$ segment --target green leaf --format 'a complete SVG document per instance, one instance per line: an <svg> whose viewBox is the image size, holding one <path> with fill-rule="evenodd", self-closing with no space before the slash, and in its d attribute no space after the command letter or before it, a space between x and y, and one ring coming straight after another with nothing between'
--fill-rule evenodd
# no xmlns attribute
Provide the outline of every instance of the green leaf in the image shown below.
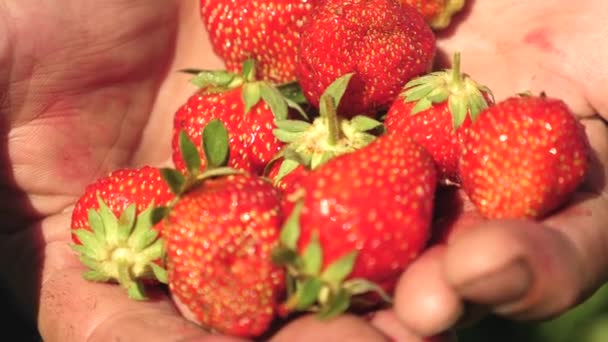
<svg viewBox="0 0 608 342"><path fill-rule="evenodd" d="M436 88L433 84L422 84L415 87L409 89L404 93L406 94L405 101L407 102L411 102L423 99L424 98L432 91Z"/></svg>
<svg viewBox="0 0 608 342"><path fill-rule="evenodd" d="M301 117L306 120L309 120L309 118L307 114L298 103L295 102L290 99L285 98L284 100L289 108L296 110Z"/></svg>
<svg viewBox="0 0 608 342"><path fill-rule="evenodd" d="M321 246L319 240L318 236L318 232L315 231L312 236L310 241L306 247L302 254L302 258L304 270L307 274L313 275L317 275L321 270L323 259L323 254Z"/></svg>
<svg viewBox="0 0 608 342"><path fill-rule="evenodd" d="M145 234L149 231L153 231L157 234L155 230L153 230L152 217L155 211L153 204L151 204L139 214L135 222L135 225L132 233L128 239L128 244L134 251L138 252L144 249L147 245L144 240L145 240Z"/></svg>
<svg viewBox="0 0 608 342"><path fill-rule="evenodd" d="M282 245L290 249L295 250L297 249L297 243L299 239L300 235L300 227L299 220L301 212L303 205L303 201L298 201L295 205L281 230L280 237L280 241Z"/></svg>
<svg viewBox="0 0 608 342"><path fill-rule="evenodd" d="M86 246L77 244L70 244L71 249L78 253L79 256L95 257L95 252Z"/></svg>
<svg viewBox="0 0 608 342"><path fill-rule="evenodd" d="M371 130L376 128L382 125L383 124L379 121L364 115L358 115L353 118L352 118L350 122L355 128L358 132L363 132Z"/></svg>
<svg viewBox="0 0 608 342"><path fill-rule="evenodd" d="M211 168L215 168L226 165L229 153L229 135L225 126L221 120L217 119L213 119L207 123L203 130L203 147L208 164Z"/></svg>
<svg viewBox="0 0 608 342"><path fill-rule="evenodd" d="M305 310L309 309L312 305L316 303L318 297L323 285L322 281L319 278L311 277L302 282L296 291L296 295L298 299L296 307L297 310Z"/></svg>
<svg viewBox="0 0 608 342"><path fill-rule="evenodd" d="M168 284L168 278L166 269L151 261L150 266L156 279L160 282L164 284Z"/></svg>
<svg viewBox="0 0 608 342"><path fill-rule="evenodd" d="M151 229L144 231L142 235L141 236L141 245L145 248L149 248L149 247L153 242L158 241L158 238L160 234L155 230L154 229ZM156 255L154 259L160 256L161 255Z"/></svg>
<svg viewBox="0 0 608 342"><path fill-rule="evenodd" d="M427 74L426 75L414 78L408 82L406 84L404 88L407 90L408 89L413 88L420 85L427 84L436 84L438 83L438 79L440 79L440 76L443 76L444 72L438 71L439 72L435 72Z"/></svg>
<svg viewBox="0 0 608 342"><path fill-rule="evenodd" d="M226 87L234 80L236 76L234 73L222 70L215 71L203 71L198 74L191 79L191 83L200 88L205 88L210 86L217 87Z"/></svg>
<svg viewBox="0 0 608 342"><path fill-rule="evenodd" d="M118 231L118 222L117 218L112 211L103 200L99 195L97 196L99 207L98 212L102 220L105 230L105 239L104 243L111 245L116 245L118 241L119 236Z"/></svg>
<svg viewBox="0 0 608 342"><path fill-rule="evenodd" d="M148 299L146 298L144 285L139 282L136 282L132 281L125 285L127 288L128 297L131 299L140 301Z"/></svg>
<svg viewBox="0 0 608 342"><path fill-rule="evenodd" d="M83 273L83 276L85 280L96 282L108 282L111 278L98 271L94 270L88 270Z"/></svg>
<svg viewBox="0 0 608 342"><path fill-rule="evenodd" d="M200 172L201 164L200 154L195 145L186 132L182 130L179 135L179 146L181 155L188 170L191 174L195 174Z"/></svg>
<svg viewBox="0 0 608 342"><path fill-rule="evenodd" d="M288 105L280 91L274 87L265 82L261 83L261 94L262 98L265 102L270 108L276 120L283 120L287 119L288 115Z"/></svg>
<svg viewBox="0 0 608 342"><path fill-rule="evenodd" d="M291 159L284 159L282 162L278 172L274 180L275 184L279 182L280 180L293 171L299 166L301 165L298 161Z"/></svg>
<svg viewBox="0 0 608 342"><path fill-rule="evenodd" d="M126 242L134 228L136 220L136 207L135 203L131 203L126 207L122 213L118 221L118 240L122 242Z"/></svg>
<svg viewBox="0 0 608 342"><path fill-rule="evenodd" d="M370 292L374 292L378 294L384 301L388 303L392 303L392 298L378 285L368 280L361 278L357 278L344 282L343 287L345 289L353 296L364 294Z"/></svg>
<svg viewBox="0 0 608 342"><path fill-rule="evenodd" d="M104 260L100 260L93 257L90 257L86 255L82 255L79 259L83 265L92 270L102 271L102 264Z"/></svg>
<svg viewBox="0 0 608 342"><path fill-rule="evenodd" d="M415 104L411 111L411 114L414 115L431 108L432 104L430 100L427 99L429 98L422 98Z"/></svg>
<svg viewBox="0 0 608 342"><path fill-rule="evenodd" d="M475 95L472 95L469 99L469 115L472 121L474 122L482 111L488 108L488 104L482 93L478 90Z"/></svg>
<svg viewBox="0 0 608 342"><path fill-rule="evenodd" d="M329 96L333 99L333 103L336 107L340 102L342 97L350 81L354 74L355 73L348 73L333 81L330 85L326 88L321 97L325 97Z"/></svg>
<svg viewBox="0 0 608 342"><path fill-rule="evenodd" d="M325 320L333 318L343 313L348 309L350 305L351 295L345 289L340 289L328 302L319 313L319 317Z"/></svg>
<svg viewBox="0 0 608 342"><path fill-rule="evenodd" d="M242 66L241 70L242 70L241 74L243 75L244 79L248 81L252 81L255 80L256 68L256 63L255 59L251 58L247 58L243 63Z"/></svg>
<svg viewBox="0 0 608 342"><path fill-rule="evenodd" d="M426 98L433 103L441 103L447 100L450 95L450 91L447 88L443 87L437 87L432 91L428 94Z"/></svg>
<svg viewBox="0 0 608 342"><path fill-rule="evenodd" d="M458 128L462 125L466 118L468 109L467 106L467 102L461 98L456 96L451 96L448 101L449 109L451 113L453 121L453 128L454 130Z"/></svg>
<svg viewBox="0 0 608 342"><path fill-rule="evenodd" d="M245 83L242 88L242 98L244 105L244 113L245 115L249 114L251 109L260 101L261 97L261 83L257 82L252 83Z"/></svg>
<svg viewBox="0 0 608 342"><path fill-rule="evenodd" d="M348 253L342 257L328 265L324 272L322 273L321 278L331 284L332 286L337 288L352 271L353 270L358 252L357 251L353 251Z"/></svg>
<svg viewBox="0 0 608 342"><path fill-rule="evenodd" d="M307 129L311 127L311 124L305 121L299 120L277 120L276 119L275 124L277 128L287 132L302 132L307 130Z"/></svg>
<svg viewBox="0 0 608 342"><path fill-rule="evenodd" d="M183 186L185 182L185 177L178 171L174 169L170 168L160 168L161 175L165 181L168 185L171 191L175 194L180 194L182 190Z"/></svg>
<svg viewBox="0 0 608 342"><path fill-rule="evenodd" d="M302 132L291 132L280 129L273 129L273 135L280 141L286 143L292 142L302 136Z"/></svg>
<svg viewBox="0 0 608 342"><path fill-rule="evenodd" d="M324 164L328 161L336 156L335 152L331 151L324 151L320 153L316 153L312 154L312 157L310 163L310 169L314 170Z"/></svg>
<svg viewBox="0 0 608 342"><path fill-rule="evenodd" d="M87 212L88 214L88 223L97 239L101 241L105 241L105 227L102 219L98 211L90 207Z"/></svg>

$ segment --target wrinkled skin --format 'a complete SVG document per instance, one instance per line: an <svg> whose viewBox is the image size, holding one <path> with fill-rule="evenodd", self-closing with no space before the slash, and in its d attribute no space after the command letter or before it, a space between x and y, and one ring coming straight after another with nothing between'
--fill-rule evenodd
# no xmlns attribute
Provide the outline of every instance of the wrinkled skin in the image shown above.
<svg viewBox="0 0 608 342"><path fill-rule="evenodd" d="M206 335L203 330L183 320L164 293L155 293L153 301L142 303L129 300L117 286L85 282L81 277L82 269L68 246L70 209L85 185L116 167L167 163L170 153L171 116L179 104L194 90L176 70L187 67L219 68L221 64L212 54L199 20L196 1L170 0L165 1L117 0L102 3L88 0L65 0L60 3L47 0L0 1L0 91L2 180L0 190L3 217L0 273L26 316L35 320L45 341L107 341L112 339L158 341L233 340L227 337ZM336 340L349 334L351 341L381 341L390 336L400 341L419 341L419 336L441 333L463 318L474 319L489 310L518 319L548 318L567 309L596 289L608 274L607 237L601 226L608 220L605 211L607 205L608 128L599 116L608 117L608 98L601 92L608 79L608 28L600 24L608 6L604 0L589 0L581 10L571 1L554 0L550 4L499 0L477 0L456 18L457 28L440 36L440 48L449 56L454 50L462 51L463 69L493 89L498 100L520 90L544 91L553 96L564 98L585 124L596 155L594 169L575 203L541 223L522 221L484 222L468 211L456 221L446 243L434 246L404 274L397 289L395 310L378 313L368 321L350 315L325 324L305 317L282 328L273 340ZM484 306L483 310L464 312L464 299Z"/></svg>

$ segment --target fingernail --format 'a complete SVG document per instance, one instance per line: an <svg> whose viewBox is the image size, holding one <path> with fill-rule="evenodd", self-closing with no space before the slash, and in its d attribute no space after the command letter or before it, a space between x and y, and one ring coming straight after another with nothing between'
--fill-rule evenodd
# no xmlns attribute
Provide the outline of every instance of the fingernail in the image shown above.
<svg viewBox="0 0 608 342"><path fill-rule="evenodd" d="M505 304L517 300L523 296L531 285L533 276L529 266L523 259L516 259L499 269L488 274L477 277L468 282L464 282L462 286L457 286L463 296L469 299L482 302L485 304Z"/></svg>

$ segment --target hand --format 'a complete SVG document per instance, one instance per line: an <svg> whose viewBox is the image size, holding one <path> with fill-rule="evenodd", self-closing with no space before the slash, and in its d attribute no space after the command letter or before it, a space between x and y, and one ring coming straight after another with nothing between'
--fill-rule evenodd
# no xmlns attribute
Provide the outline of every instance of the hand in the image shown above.
<svg viewBox="0 0 608 342"><path fill-rule="evenodd" d="M608 163L608 101L603 90L607 81L608 29L601 25L600 15L608 10L608 4L600 0L587 1L583 7L567 1L531 2L469 0L467 9L459 15L452 31L442 33L439 38L440 49L448 59L457 50L462 52L462 69L479 82L490 87L498 100L522 91L545 92L550 96L564 99L584 124L594 151L593 164L586 182L575 196L573 203L541 222L521 220L487 221L478 216L470 203L463 202L459 218L451 223L444 243L433 246L406 271L397 287L394 310L378 314L373 321L381 330L401 326L421 336L439 333L458 324L472 321L488 312L519 320L546 319L561 313L583 300L608 279L607 253ZM467 198L461 193L453 193L463 201Z"/></svg>
<svg viewBox="0 0 608 342"><path fill-rule="evenodd" d="M136 302L127 298L124 290L115 285L87 282L82 277L83 267L69 247L71 209L87 184L117 168L147 164L160 165L169 161L172 117L177 108L195 89L188 84L188 77L175 71L188 67L215 69L223 67L221 62L213 56L198 15L198 2L174 0L159 1L119 0L103 3L87 0L64 0L59 7L54 1L0 1L0 36L9 38L0 42L0 72L3 145L1 194L4 237L0 241L0 274L7 283L23 314L36 321L44 341L105 341L112 340L183 341L208 340L229 341L238 339L209 334L183 319L165 293L159 290L151 293L152 301ZM278 333L272 340L279 341L298 338L332 340L348 337L350 341L383 341L387 337L360 318L345 316L327 323L308 317L296 321Z"/></svg>

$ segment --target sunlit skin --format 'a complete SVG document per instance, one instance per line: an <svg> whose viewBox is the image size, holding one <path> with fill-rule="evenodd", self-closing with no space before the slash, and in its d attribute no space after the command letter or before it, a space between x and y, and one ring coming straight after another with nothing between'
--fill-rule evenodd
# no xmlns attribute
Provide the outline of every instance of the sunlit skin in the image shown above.
<svg viewBox="0 0 608 342"><path fill-rule="evenodd" d="M111 339L157 341L235 340L227 337L206 335L203 329L184 321L166 296L159 291L151 302L133 302L115 285L91 283L81 279L82 268L68 246L70 209L86 184L118 167L169 162L172 113L195 90L177 70L187 67L218 68L222 65L210 50L197 10L198 1L169 0L165 1L119 0L104 3L88 0L40 0L0 1L0 110L2 114L2 190L3 238L0 243L1 275L13 290L25 314L36 321L45 341L107 341ZM564 311L598 287L608 275L606 225L608 145L608 129L601 117L608 118L608 99L602 90L608 80L608 28L602 24L602 14L608 12L608 3L602 0L579 2L555 0L549 3L496 0L477 0L456 18L456 29L439 36L441 54L450 57L455 50L462 51L462 69L494 90L497 100L525 89L563 98L583 120L596 155L588 182L576 196L577 202L540 223L522 221L484 222L472 212L456 221L446 243L431 248L406 271L397 288L394 310L378 313L368 321L351 315L326 323L305 317L282 328L273 339L279 341L316 340L384 341L389 335L400 341L420 341L419 336L440 333L464 318L474 318L487 309L517 319L547 318ZM464 300L483 305L485 309L464 313ZM495 272L497 279L485 276Z"/></svg>

